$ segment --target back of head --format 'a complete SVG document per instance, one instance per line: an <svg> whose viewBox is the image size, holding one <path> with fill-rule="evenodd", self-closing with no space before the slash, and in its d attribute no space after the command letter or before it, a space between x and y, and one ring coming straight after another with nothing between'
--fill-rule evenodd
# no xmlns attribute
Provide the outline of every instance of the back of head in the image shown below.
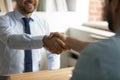
<svg viewBox="0 0 120 80"><path fill-rule="evenodd" d="M104 4L103 15L103 19L108 22L109 26L108 26L111 31L115 32L120 26L120 0L103 0L105 1Z"/></svg>

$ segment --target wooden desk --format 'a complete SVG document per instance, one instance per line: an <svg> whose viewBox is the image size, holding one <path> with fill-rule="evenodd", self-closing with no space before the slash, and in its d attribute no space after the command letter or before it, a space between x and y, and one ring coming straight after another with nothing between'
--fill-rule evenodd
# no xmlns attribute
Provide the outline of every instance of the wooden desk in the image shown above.
<svg viewBox="0 0 120 80"><path fill-rule="evenodd" d="M11 80L69 80L70 76L69 76L72 72L73 68L62 68L64 69L54 70L46 70L38 72L33 72L18 74L11 74L7 76L10 76Z"/></svg>

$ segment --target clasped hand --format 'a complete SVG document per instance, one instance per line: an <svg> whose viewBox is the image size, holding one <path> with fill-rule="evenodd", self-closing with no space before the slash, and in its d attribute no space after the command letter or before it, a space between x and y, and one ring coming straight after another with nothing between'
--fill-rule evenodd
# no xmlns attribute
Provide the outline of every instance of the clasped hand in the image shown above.
<svg viewBox="0 0 120 80"><path fill-rule="evenodd" d="M52 33L48 36L44 36L43 41L44 45L43 45L45 48L51 52L56 54L60 54L62 52L70 49L70 47L65 43L66 35L65 35L62 33L54 32Z"/></svg>

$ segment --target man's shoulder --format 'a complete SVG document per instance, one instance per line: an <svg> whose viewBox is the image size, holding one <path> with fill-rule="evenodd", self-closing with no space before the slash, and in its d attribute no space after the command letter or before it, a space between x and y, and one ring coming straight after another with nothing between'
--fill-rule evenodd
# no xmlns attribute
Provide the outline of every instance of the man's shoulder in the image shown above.
<svg viewBox="0 0 120 80"><path fill-rule="evenodd" d="M0 19L4 20L2 19L8 20L8 18L12 18L13 14L13 12L7 12L9 13L5 13L5 14L0 16Z"/></svg>
<svg viewBox="0 0 120 80"><path fill-rule="evenodd" d="M8 22L10 17L9 16L5 14L5 15L0 16L0 24L4 24Z"/></svg>

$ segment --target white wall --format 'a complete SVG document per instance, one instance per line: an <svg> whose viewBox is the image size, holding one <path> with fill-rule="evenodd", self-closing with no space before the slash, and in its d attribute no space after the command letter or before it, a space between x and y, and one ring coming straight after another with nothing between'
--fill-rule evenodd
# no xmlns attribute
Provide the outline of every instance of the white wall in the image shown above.
<svg viewBox="0 0 120 80"><path fill-rule="evenodd" d="M77 27L78 26L79 28L82 22L81 20L82 20L78 13L74 12L51 12L53 13L45 12L37 12L37 16L38 14L39 16L44 18L45 19L46 19L50 26L50 30L53 31L57 31L64 32L70 27Z"/></svg>
<svg viewBox="0 0 120 80"><path fill-rule="evenodd" d="M76 0L76 11L72 12L37 12L38 15L43 17L47 20L50 25L51 32L52 31L59 31L62 32L60 31L64 32L70 27L77 27L77 28L81 27L81 24L87 21L88 21L89 13L88 15L89 9L89 0Z"/></svg>
<svg viewBox="0 0 120 80"><path fill-rule="evenodd" d="M80 13L81 18L83 22L87 20L88 20L89 14L89 0L77 0L76 3L77 4L76 7L76 11L79 15Z"/></svg>

